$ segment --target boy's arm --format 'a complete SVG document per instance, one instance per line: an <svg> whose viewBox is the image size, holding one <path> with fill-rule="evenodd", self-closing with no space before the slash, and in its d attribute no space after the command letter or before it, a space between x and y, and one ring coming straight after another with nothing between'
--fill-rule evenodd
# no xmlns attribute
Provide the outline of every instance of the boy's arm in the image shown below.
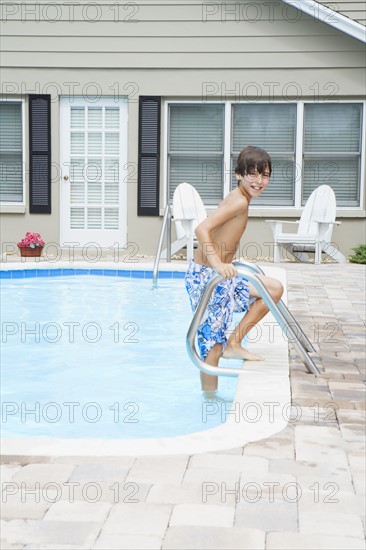
<svg viewBox="0 0 366 550"><path fill-rule="evenodd" d="M228 221L249 208L247 201L244 197L241 199L234 201L230 204L223 205L215 211L215 213L208 217L196 227L195 233L198 241L207 260L211 264L212 268L224 277L225 279L233 277L238 274L237 270L232 263L224 263L217 251L218 245L212 240L212 233L214 230L219 228ZM205 255L205 250L209 252Z"/></svg>

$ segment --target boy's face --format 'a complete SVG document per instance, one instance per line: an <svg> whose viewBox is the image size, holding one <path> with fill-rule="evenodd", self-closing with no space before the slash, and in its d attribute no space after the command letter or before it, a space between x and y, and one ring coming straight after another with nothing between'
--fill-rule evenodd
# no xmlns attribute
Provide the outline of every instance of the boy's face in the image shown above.
<svg viewBox="0 0 366 550"><path fill-rule="evenodd" d="M270 178L270 174L269 170L265 169L261 175L257 170L243 176L237 174L236 176L241 186L244 191L250 198L254 198L259 197L262 192L266 189L269 183Z"/></svg>

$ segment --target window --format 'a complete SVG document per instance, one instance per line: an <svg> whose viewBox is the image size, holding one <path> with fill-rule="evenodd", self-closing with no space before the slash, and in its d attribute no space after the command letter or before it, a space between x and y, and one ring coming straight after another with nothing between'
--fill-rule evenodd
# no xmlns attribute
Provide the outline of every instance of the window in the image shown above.
<svg viewBox="0 0 366 550"><path fill-rule="evenodd" d="M23 168L22 127L22 102L0 101L0 201L10 203L23 203Z"/></svg>
<svg viewBox="0 0 366 550"><path fill-rule="evenodd" d="M207 205L217 205L223 196L224 138L224 105L171 105L169 115L170 127L168 151L169 196L171 200L176 186L185 181L195 187L201 196L203 201Z"/></svg>
<svg viewBox="0 0 366 550"><path fill-rule="evenodd" d="M232 163L233 177L232 188L236 187L237 183L234 176L236 160L241 149L246 145L252 145L261 147L270 153L272 161L272 173L271 182L264 193L255 201L255 205L280 205L284 206L294 205L295 193L295 148L296 126L296 104L239 104L232 107Z"/></svg>
<svg viewBox="0 0 366 550"><path fill-rule="evenodd" d="M236 159L241 149L247 145L255 145L266 149L272 157L273 171L270 184L264 193L253 203L252 207L292 207L301 208L315 188L324 184L330 185L335 193L338 207L359 207L361 194L362 132L363 103L309 103L305 102L261 103L225 103L220 104L169 104L168 129L168 195L171 200L175 189L180 182L186 181L196 188L206 206L217 205L227 193L237 185L234 172Z"/></svg>
<svg viewBox="0 0 366 550"><path fill-rule="evenodd" d="M322 105L306 104L304 114L303 178L302 195L302 204L304 205L313 190L320 185L329 184L335 192L338 206L358 206L360 199L360 190L359 186L361 162L361 134L362 106L358 104L332 104Z"/></svg>

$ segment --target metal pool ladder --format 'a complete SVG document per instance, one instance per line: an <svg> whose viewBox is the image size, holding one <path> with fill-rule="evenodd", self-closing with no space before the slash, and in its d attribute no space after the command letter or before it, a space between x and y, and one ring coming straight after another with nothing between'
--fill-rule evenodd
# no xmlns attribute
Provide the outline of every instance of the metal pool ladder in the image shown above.
<svg viewBox="0 0 366 550"><path fill-rule="evenodd" d="M276 304L265 286L256 274L265 274L259 266L239 261L232 262L238 270L238 274L244 277L252 283L258 291L267 306L280 326L283 332L286 330L286 334L300 356L309 373L317 375L321 373L308 353L317 351L307 337L283 301L281 300ZM187 333L186 344L189 357L199 370L209 375L218 376L237 376L245 369L237 368L231 368L215 367L207 364L200 359L195 346L195 337L211 295L215 287L223 278L220 274L216 274L209 282L198 305ZM297 333L294 332L293 327L295 325Z"/></svg>
<svg viewBox="0 0 366 550"><path fill-rule="evenodd" d="M167 262L171 262L171 219L172 215L171 206L169 202L168 202L165 209L161 231L159 239L157 251L155 257L153 269L153 289L157 288L158 273L159 265L161 257L164 235L165 231L167 231Z"/></svg>

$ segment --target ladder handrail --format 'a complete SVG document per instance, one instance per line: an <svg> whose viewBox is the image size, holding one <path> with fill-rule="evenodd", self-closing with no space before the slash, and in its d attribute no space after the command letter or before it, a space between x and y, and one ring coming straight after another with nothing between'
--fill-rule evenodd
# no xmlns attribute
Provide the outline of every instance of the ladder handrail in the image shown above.
<svg viewBox="0 0 366 550"><path fill-rule="evenodd" d="M294 324L299 332L299 338L302 344L306 351L311 352L317 353L317 351L306 335L303 331L301 327L286 305L282 299L277 303L277 306L285 317L288 323L289 324ZM241 266L246 268L255 273L265 274L261 267L241 260L235 260L232 262L234 266Z"/></svg>
<svg viewBox="0 0 366 550"><path fill-rule="evenodd" d="M167 237L167 261L170 262L171 236L171 229L170 225L171 219L171 206L168 201L167 203L164 214L162 226L159 239L158 246L154 262L153 271L153 288L156 289L157 287L158 271L161 255L164 236L165 230L168 226Z"/></svg>
<svg viewBox="0 0 366 550"><path fill-rule="evenodd" d="M245 369L237 368L232 368L214 367L202 361L197 352L195 344L195 337L212 292L217 285L223 278L219 273L210 280L205 289L195 312L187 333L186 344L189 357L199 370L209 375L216 376L238 376L241 372L245 372ZM246 266L241 265L237 265L238 274L244 277L253 284L261 296L283 331L286 326L286 333L291 337L291 341L298 352L309 372L315 374L319 374L319 371L312 359L308 355L292 329L286 322L286 318L281 310L277 306L264 284L252 270Z"/></svg>

